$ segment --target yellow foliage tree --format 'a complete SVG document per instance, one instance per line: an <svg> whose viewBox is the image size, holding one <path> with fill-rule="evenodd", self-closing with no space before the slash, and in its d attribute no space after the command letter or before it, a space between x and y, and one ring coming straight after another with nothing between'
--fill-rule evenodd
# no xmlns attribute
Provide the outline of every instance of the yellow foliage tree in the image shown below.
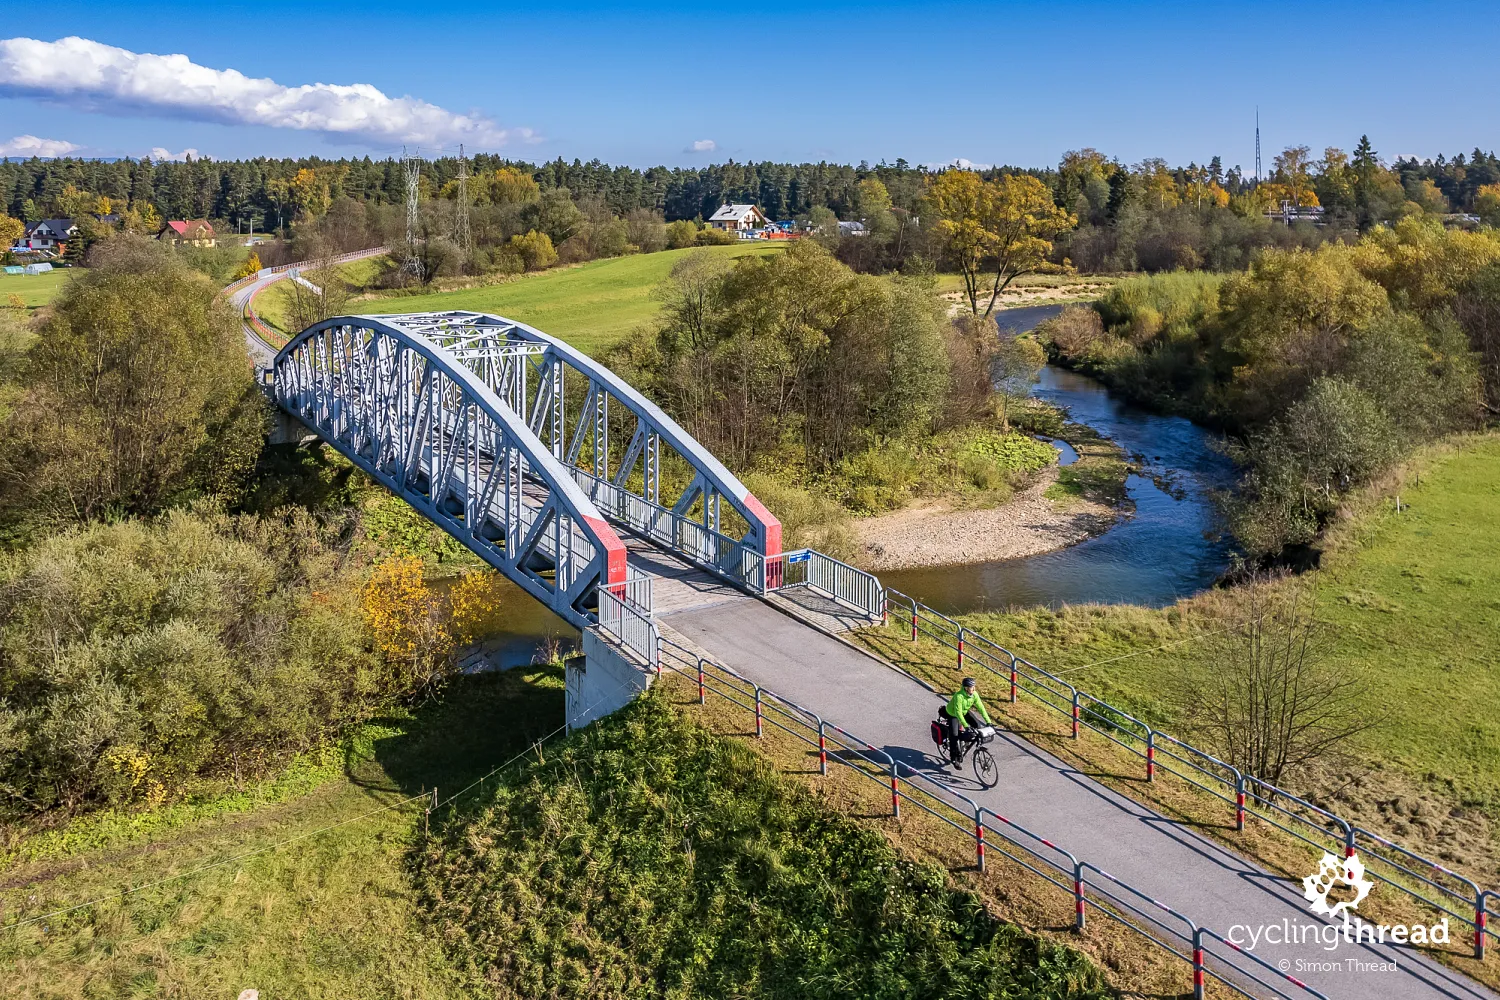
<svg viewBox="0 0 1500 1000"><path fill-rule="evenodd" d="M1480 187L1476 192L1474 200L1474 210L1485 223L1493 227L1500 227L1500 184L1488 184ZM4 221L0 221L2 227Z"/></svg>
<svg viewBox="0 0 1500 1000"><path fill-rule="evenodd" d="M980 315L981 286L992 269L994 273L983 315L989 317L999 295L1018 275L1060 269L1048 262L1052 249L1052 239L1076 225L1076 217L1056 205L1048 187L1031 175L1008 175L994 181L985 181L972 171L953 169L941 173L930 183L925 199L938 220L937 228L946 252L962 273L971 314Z"/></svg>
<svg viewBox="0 0 1500 1000"><path fill-rule="evenodd" d="M236 271L234 275L236 280L252 276L262 269L262 264L256 252L252 251Z"/></svg>
<svg viewBox="0 0 1500 1000"><path fill-rule="evenodd" d="M412 694L423 691L440 678L447 666L453 643L446 627L443 601L426 586L423 560L413 555L394 555L377 564L362 592L362 603L366 624L376 650L394 672L395 687L403 693Z"/></svg>
<svg viewBox="0 0 1500 1000"><path fill-rule="evenodd" d="M0 212L0 253L24 235L25 227L22 221Z"/></svg>

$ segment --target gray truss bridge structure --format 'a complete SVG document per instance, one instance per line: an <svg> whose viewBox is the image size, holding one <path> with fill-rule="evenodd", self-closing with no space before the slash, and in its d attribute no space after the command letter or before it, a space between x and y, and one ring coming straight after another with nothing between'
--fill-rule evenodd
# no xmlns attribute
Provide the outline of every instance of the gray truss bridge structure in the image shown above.
<svg viewBox="0 0 1500 1000"><path fill-rule="evenodd" d="M650 577L632 570L616 524L748 591L761 592L781 582L781 525L738 479L670 417L608 369L559 340L526 325L492 315L466 312L334 317L306 329L276 354L272 392L277 403L310 430L566 620L581 628L597 622L603 593L641 612L650 613Z"/></svg>

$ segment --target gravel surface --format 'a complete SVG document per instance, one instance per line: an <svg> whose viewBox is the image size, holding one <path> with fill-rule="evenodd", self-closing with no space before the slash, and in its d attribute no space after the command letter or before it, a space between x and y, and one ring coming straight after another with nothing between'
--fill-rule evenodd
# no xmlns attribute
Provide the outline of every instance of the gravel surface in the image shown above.
<svg viewBox="0 0 1500 1000"><path fill-rule="evenodd" d="M919 506L856 521L854 526L861 549L858 565L871 571L984 562L1034 555L1072 545L1107 529L1120 514L1108 505L1082 500L1056 502L1042 496L1057 476L1055 467L1007 503L992 509L955 511L941 506Z"/></svg>

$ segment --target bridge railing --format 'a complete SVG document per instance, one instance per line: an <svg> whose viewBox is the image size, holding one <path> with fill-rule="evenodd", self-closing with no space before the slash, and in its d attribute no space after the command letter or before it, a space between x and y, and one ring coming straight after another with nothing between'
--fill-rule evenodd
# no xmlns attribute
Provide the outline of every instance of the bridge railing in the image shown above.
<svg viewBox="0 0 1500 1000"><path fill-rule="evenodd" d="M1272 996L1292 1000L1326 996L1109 873L922 772L895 760L891 754L740 674L669 639L660 639L658 669L685 679L703 705L712 694L753 717L755 738L765 738L769 729L787 735L810 756L816 754L819 775L828 775L830 761L877 785L890 800L892 817L900 818L903 805L916 808L971 844L976 868L983 873L997 855L1036 877L1059 893L1073 912L1074 931L1086 934L1090 912L1118 923L1190 968L1194 996L1202 1000L1209 978L1240 997ZM1222 941L1230 951L1209 950Z"/></svg>
<svg viewBox="0 0 1500 1000"><path fill-rule="evenodd" d="M599 628L641 659L652 668L659 671L659 632L650 612L636 607L621 594L616 594L609 587L598 590L598 622ZM627 583L615 585L615 589L625 590Z"/></svg>
<svg viewBox="0 0 1500 1000"><path fill-rule="evenodd" d="M1234 830L1244 830L1247 818L1259 820L1313 849L1346 856L1360 852L1369 874L1409 897L1413 902L1456 919L1473 931L1474 957L1484 959L1488 916L1500 895L1484 892L1473 881L1432 860L1355 825L1335 813L1239 769L1147 723L1026 660L910 596L893 589L885 592L887 613L909 628L910 641L926 638L954 652L958 672L987 672L1002 680L1013 703L1025 696L1066 719L1074 740L1086 728L1143 760L1146 780L1153 781L1161 770L1233 808Z"/></svg>
<svg viewBox="0 0 1500 1000"><path fill-rule="evenodd" d="M663 506L650 502L581 469L572 468L574 478L603 514L625 524L645 537L695 562L755 591L763 591L764 559L760 554L744 543Z"/></svg>
<svg viewBox="0 0 1500 1000"><path fill-rule="evenodd" d="M799 586L806 586L862 613L873 622L883 620L886 604L885 592L876 576L812 549L800 549L781 553L766 559L764 593Z"/></svg>

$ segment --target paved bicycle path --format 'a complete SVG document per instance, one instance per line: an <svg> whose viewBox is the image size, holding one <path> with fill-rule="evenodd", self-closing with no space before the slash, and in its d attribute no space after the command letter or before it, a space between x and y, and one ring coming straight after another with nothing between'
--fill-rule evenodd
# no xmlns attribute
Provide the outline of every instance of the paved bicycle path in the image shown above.
<svg viewBox="0 0 1500 1000"><path fill-rule="evenodd" d="M1267 872L1211 840L1094 781L1069 764L1006 732L991 745L1002 774L996 788L983 791L969 772L949 772L934 757L927 727L942 697L914 679L760 601L746 598L664 614L661 623L683 634L718 660L761 686L799 704L892 755L904 767L927 774L1157 899L1212 930L1227 934L1231 925L1300 925L1321 920L1308 911L1299 887ZM1496 999L1496 995L1405 946L1340 943L1334 952L1317 943L1278 947L1261 942L1254 954L1274 964L1287 960L1291 973L1331 997L1357 1000ZM1354 958L1365 964L1394 963L1394 972L1355 968ZM1450 935L1464 947L1469 936L1450 922ZM1299 966L1299 962L1342 964L1342 969Z"/></svg>

